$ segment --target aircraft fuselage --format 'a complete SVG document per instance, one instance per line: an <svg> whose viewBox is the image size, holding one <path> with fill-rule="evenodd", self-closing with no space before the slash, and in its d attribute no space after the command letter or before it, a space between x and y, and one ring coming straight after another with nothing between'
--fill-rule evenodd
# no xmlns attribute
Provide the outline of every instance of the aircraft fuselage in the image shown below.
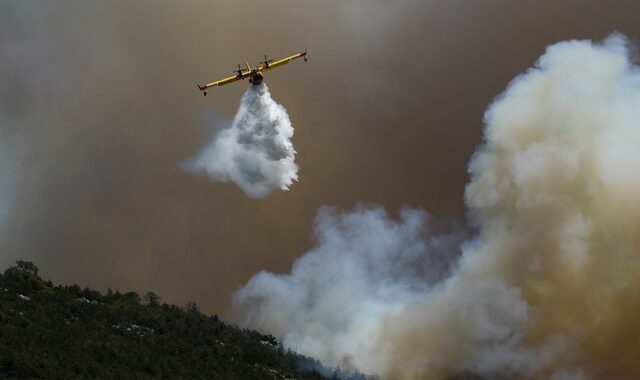
<svg viewBox="0 0 640 380"><path fill-rule="evenodd" d="M250 83L255 86L258 85L262 83L264 78L262 74L259 70L255 70L250 74L249 81Z"/></svg>

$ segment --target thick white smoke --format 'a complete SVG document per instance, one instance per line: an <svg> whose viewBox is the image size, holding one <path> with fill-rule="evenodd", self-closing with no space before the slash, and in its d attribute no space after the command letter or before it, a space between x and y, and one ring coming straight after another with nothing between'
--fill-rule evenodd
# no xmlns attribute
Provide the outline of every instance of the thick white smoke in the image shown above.
<svg viewBox="0 0 640 380"><path fill-rule="evenodd" d="M280 276L265 272L258 273L235 297L244 323L253 327L277 333L287 344L300 351L347 369L354 367L366 369L376 368L378 357L370 352L373 348L369 343L381 326L382 318L391 311L400 311L406 304L420 301L431 285L450 272L455 257L447 256L459 240L455 235L428 236L430 230L427 213L417 210L403 210L399 221L392 220L381 207L359 207L354 212L341 214L335 209L326 208L321 210L316 220L315 232L318 243L316 247L296 262L290 275Z"/></svg>
<svg viewBox="0 0 640 380"><path fill-rule="evenodd" d="M231 180L243 189L248 196L256 198L264 197L274 190L288 190L289 186L297 179L298 166L294 163L295 153L291 140L294 131L285 108L273 101L266 84L262 84L255 86L251 86L243 96L238 110L230 127L219 132L193 163L193 169L204 171L213 179L225 182Z"/></svg>
<svg viewBox="0 0 640 380"><path fill-rule="evenodd" d="M470 162L471 181L465 191L471 222L479 231L477 236L449 249L448 257L460 257L445 279L433 283L429 274L451 267L443 264L442 250L432 250L437 237L430 237L425 213L406 210L397 222L378 209L360 209L343 215L321 211L316 227L317 246L296 262L289 275L257 274L235 296L235 307L240 323L279 335L289 347L317 357L332 365L352 365L363 371L391 379L448 379L452 378L523 379L640 379L640 337L637 326L640 315L640 74L638 67L631 63L625 39L615 35L599 45L588 41L564 41L549 47L533 69L515 79L485 114L485 142Z"/></svg>

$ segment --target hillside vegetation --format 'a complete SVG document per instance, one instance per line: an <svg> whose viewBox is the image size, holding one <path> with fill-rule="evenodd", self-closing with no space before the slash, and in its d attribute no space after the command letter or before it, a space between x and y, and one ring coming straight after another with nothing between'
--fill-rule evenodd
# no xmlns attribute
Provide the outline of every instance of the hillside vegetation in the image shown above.
<svg viewBox="0 0 640 380"><path fill-rule="evenodd" d="M9 268L0 275L0 377L19 378L101 378L135 379L154 378L189 379L322 379L329 377L346 377L342 373L322 367L319 362L287 350L272 336L237 327L212 316L202 314L193 302L182 307L159 302L160 298L150 291L142 297L133 292L123 293L110 290L105 294L75 285L69 286L56 285L39 277L37 268L32 262L18 261L17 265ZM361 375L353 375L349 378L365 378Z"/></svg>

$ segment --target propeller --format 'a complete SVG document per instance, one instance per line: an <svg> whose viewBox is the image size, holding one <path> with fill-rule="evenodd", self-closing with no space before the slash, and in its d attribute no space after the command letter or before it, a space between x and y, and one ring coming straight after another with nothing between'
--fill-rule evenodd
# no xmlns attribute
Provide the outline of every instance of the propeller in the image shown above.
<svg viewBox="0 0 640 380"><path fill-rule="evenodd" d="M260 61L259 63L266 64L264 65L268 67L270 63L274 61L273 59L267 59L267 57L268 56L264 55L264 61Z"/></svg>

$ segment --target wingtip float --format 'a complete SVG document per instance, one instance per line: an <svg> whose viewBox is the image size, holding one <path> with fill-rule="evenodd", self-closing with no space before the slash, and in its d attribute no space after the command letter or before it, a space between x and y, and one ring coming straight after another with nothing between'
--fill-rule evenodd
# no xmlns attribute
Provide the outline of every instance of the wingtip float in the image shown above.
<svg viewBox="0 0 640 380"><path fill-rule="evenodd" d="M222 86L239 80L243 80L249 77L249 82L253 85L257 85L261 84L264 78L263 71L270 70L286 64L298 58L303 58L304 62L308 61L306 48L304 51L279 60L267 59L267 55L264 55L264 60L259 62L259 64L255 68L251 68L248 62L245 62L246 68L242 68L238 63L238 69L233 71L236 75L213 82L205 84L198 84L198 89L203 92L205 97L209 88L217 86Z"/></svg>

